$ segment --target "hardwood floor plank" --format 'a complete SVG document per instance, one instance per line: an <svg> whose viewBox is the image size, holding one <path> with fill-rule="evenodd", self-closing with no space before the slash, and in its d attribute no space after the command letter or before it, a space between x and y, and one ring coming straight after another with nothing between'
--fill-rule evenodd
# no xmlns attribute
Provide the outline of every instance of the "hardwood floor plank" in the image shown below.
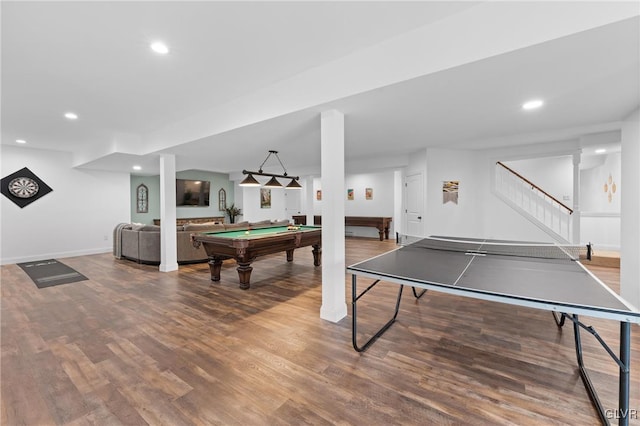
<svg viewBox="0 0 640 426"><path fill-rule="evenodd" d="M56 424L65 424L74 420L87 414L90 410L81 392L73 383L64 370L62 364L62 360L56 358L52 352L47 351L37 353L27 357L30 369L33 373L35 381L47 407Z"/></svg>
<svg viewBox="0 0 640 426"><path fill-rule="evenodd" d="M93 362L86 357L76 344L68 344L53 341L48 345L54 356L62 361L62 367L69 378L77 389L83 394L91 392L109 383Z"/></svg>
<svg viewBox="0 0 640 426"><path fill-rule="evenodd" d="M577 372L571 325L558 330L549 312L430 292L417 301L408 290L403 295L398 321L365 353L356 353L351 346L350 276L344 275L349 316L336 324L319 319L321 296L321 269L314 267L311 250L298 250L290 264L280 255L266 256L254 262L251 290L239 290L235 262L224 262L220 282L211 282L207 264L181 265L178 271L159 273L157 267L115 259L109 253L65 259L65 263L87 276L89 280L39 290L17 265L2 265L0 293L1 421L3 425L298 425L389 425L598 424L598 419ZM605 408L617 408L617 366L592 335L583 332L584 359ZM360 340L376 330L391 316L398 286L382 282L359 305ZM394 242L349 237L346 248L347 265L395 248ZM640 410L640 327L632 325L631 409ZM619 323L584 317L585 323L592 324L617 353ZM619 287L619 270L598 266L590 268L617 291ZM640 425L640 420L632 418L631 425Z"/></svg>
<svg viewBox="0 0 640 426"><path fill-rule="evenodd" d="M3 354L1 367L2 379L1 383L2 389L2 425L22 424L27 425L41 425L56 424L54 419L45 400L45 395L42 394L43 388L32 375L32 365L21 353L7 355Z"/></svg>

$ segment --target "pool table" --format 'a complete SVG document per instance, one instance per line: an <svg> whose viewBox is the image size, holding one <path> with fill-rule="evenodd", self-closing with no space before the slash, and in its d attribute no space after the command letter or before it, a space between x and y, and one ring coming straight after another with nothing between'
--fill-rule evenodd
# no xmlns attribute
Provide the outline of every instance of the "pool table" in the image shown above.
<svg viewBox="0 0 640 426"><path fill-rule="evenodd" d="M282 226L217 232L196 233L190 236L195 247L203 246L208 256L212 281L219 281L221 268L223 260L232 258L236 260L241 290L250 288L250 278L252 270L251 264L257 257L284 251L288 262L293 261L293 253L296 248L307 246L313 246L314 266L320 266L321 256L321 228L316 226L297 226L293 227Z"/></svg>

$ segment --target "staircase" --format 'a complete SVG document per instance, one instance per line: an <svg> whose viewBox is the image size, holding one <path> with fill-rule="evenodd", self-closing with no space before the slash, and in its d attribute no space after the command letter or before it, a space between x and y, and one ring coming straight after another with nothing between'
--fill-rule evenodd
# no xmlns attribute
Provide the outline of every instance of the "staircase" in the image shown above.
<svg viewBox="0 0 640 426"><path fill-rule="evenodd" d="M495 168L495 176L493 190L495 195L558 242L567 244L572 242L572 218L573 210L542 189L501 162L497 162Z"/></svg>
<svg viewBox="0 0 640 426"><path fill-rule="evenodd" d="M501 162L496 163L493 193L508 205L537 226L559 243L568 244L573 243L573 220L576 220L573 214L573 210L524 177ZM592 259L587 265L620 268L620 255L619 251L601 250L596 244L593 248Z"/></svg>

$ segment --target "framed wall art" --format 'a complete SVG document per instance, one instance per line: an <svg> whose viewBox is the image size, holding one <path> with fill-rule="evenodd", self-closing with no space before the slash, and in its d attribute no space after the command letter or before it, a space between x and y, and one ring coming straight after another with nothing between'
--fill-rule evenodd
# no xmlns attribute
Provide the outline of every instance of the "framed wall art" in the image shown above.
<svg viewBox="0 0 640 426"><path fill-rule="evenodd" d="M265 188L261 188L260 191L260 207L263 208L271 208L271 189Z"/></svg>
<svg viewBox="0 0 640 426"><path fill-rule="evenodd" d="M143 184L139 184L136 190L136 213L148 213L148 207L149 201L148 197L149 193L147 186Z"/></svg>
<svg viewBox="0 0 640 426"><path fill-rule="evenodd" d="M347 199L350 200L354 200L354 190L352 189L347 189Z"/></svg>
<svg viewBox="0 0 640 426"><path fill-rule="evenodd" d="M221 188L218 193L219 211L225 211L227 206L226 201L226 192L224 188Z"/></svg>
<svg viewBox="0 0 640 426"><path fill-rule="evenodd" d="M443 181L442 189L443 197L443 204L450 202L456 204L458 204L459 181Z"/></svg>
<svg viewBox="0 0 640 426"><path fill-rule="evenodd" d="M373 198L373 189L371 188L365 188L365 199L368 200L372 200Z"/></svg>

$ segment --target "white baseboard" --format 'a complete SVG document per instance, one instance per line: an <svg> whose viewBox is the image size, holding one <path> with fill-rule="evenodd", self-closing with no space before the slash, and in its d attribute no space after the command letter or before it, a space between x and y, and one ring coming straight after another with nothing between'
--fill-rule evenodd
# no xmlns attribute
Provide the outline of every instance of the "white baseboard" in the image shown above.
<svg viewBox="0 0 640 426"><path fill-rule="evenodd" d="M57 259L89 255L113 252L113 246L106 247L84 250L66 252L48 253L31 256L4 258L0 259L0 265L4 265L20 263L46 259Z"/></svg>

